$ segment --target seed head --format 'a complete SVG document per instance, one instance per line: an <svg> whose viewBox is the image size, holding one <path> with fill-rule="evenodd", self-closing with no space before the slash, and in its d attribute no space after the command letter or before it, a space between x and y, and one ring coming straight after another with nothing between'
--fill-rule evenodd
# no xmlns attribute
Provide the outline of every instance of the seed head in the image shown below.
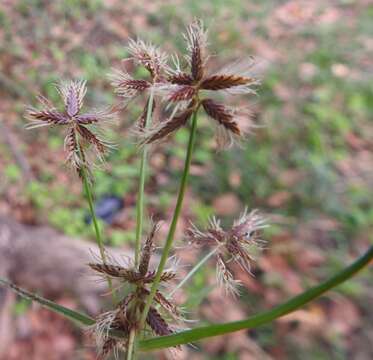
<svg viewBox="0 0 373 360"><path fill-rule="evenodd" d="M97 319L96 323L93 328L93 332L101 358L106 358L111 352L115 352L120 347L125 348L127 346L129 335L132 331L140 332L147 329L140 329L140 318L145 306L145 302L150 293L150 284L154 282L155 278L155 270L149 270L149 265L151 257L155 249L154 242L155 235L159 229L159 223L154 223L142 249L139 265L137 270L128 260L125 265L120 263L107 253L107 263L90 263L89 265L93 270L106 277L108 276L133 285L134 290L129 294L118 304L114 310L101 314ZM146 324L154 334L162 336L171 334L174 332L169 324L169 319L181 320L181 314L177 307L170 298L165 297L160 290L157 290L153 300L154 304L151 306L146 319ZM174 279L177 274L171 270L165 270L161 276L160 283L166 283ZM111 336L113 330L122 332L123 338L121 341Z"/></svg>
<svg viewBox="0 0 373 360"><path fill-rule="evenodd" d="M86 85L85 81L72 81L64 83L60 83L56 87L64 103L64 108L61 112L47 99L40 95L37 98L42 106L41 110L31 107L27 108L26 117L31 121L27 126L28 129L39 128L37 127L56 125L67 127L67 132L64 143L67 154L67 159L79 173L83 165L89 169L91 163L86 156L86 152L87 148L92 147L99 159L103 160L103 156L112 145L104 140L92 131L88 129L87 125L100 125L105 122L114 118L117 111L115 107L99 110L95 110L85 113L81 113L84 97L86 93Z"/></svg>
<svg viewBox="0 0 373 360"><path fill-rule="evenodd" d="M239 281L235 280L233 274L229 268L229 264L233 261L237 263L246 273L251 274L250 265L253 260L252 252L253 248L260 248L264 241L260 239L260 231L267 226L264 218L258 214L256 210L251 211L249 214L246 208L238 219L234 221L233 225L228 229L223 229L220 225L220 221L215 218L210 219L210 225L206 231L201 231L194 224L186 231L186 236L190 244L198 246L212 246L217 248L217 277L219 285L224 285L225 290L233 295L237 295L237 288Z"/></svg>
<svg viewBox="0 0 373 360"><path fill-rule="evenodd" d="M125 263L116 259L108 253L106 257L107 259L106 263L98 262L92 262L88 264L90 268L105 277L108 276L119 280L125 283L128 283L142 287L146 289L146 285L150 284L154 281L156 270L149 270L149 263L154 250L154 238L160 227L160 222L153 224L152 228L146 240L142 251L138 269L135 268L131 261L127 260ZM161 276L161 282L167 283L174 279L177 275L174 271L165 269Z"/></svg>
<svg viewBox="0 0 373 360"><path fill-rule="evenodd" d="M167 82L160 83L155 89L158 95L162 96L167 105L173 105L177 110L189 108L189 104L193 104L193 111L197 111L201 105L216 127L216 135L218 148L226 148L238 142L248 131L249 125L242 128L238 119L244 120L246 124L251 125L251 120L248 111L233 108L217 102L209 97L214 93L225 92L232 94L244 94L255 93L252 87L259 83L250 73L253 63L251 58L247 61L236 62L217 72L210 71L207 50L207 33L201 21L195 21L188 28L184 37L187 44L187 53L186 58L189 69L183 69L177 56L173 56L174 69L168 68ZM184 125L191 116L185 117L187 112L175 111L179 116L173 116L171 120L156 125L147 132L142 143L147 144L161 140ZM207 98L203 97L206 92L212 93Z"/></svg>

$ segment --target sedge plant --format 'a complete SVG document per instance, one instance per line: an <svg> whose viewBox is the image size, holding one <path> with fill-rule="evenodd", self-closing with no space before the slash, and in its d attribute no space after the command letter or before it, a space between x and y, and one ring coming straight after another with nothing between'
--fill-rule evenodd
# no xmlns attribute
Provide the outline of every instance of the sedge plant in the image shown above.
<svg viewBox="0 0 373 360"><path fill-rule="evenodd" d="M227 296L239 297L241 283L236 278L231 264L237 264L248 277L251 273L250 268L256 249L263 247L262 230L269 224L259 211L246 208L230 227L223 227L217 218L212 217L206 229L201 229L191 223L184 236L186 250L192 247L206 247L210 250L196 264L182 280L178 279L177 262L174 255L176 229L182 210L197 133L200 112L206 114L215 130L217 149L228 149L238 143L243 143L253 127L249 109L233 106L234 97L254 94L259 82L252 74L253 58L237 61L216 71L212 69L208 49L208 34L201 21L194 21L185 32L186 53L183 57L169 56L159 48L142 40L130 41L127 49L131 57L122 61L122 68L113 70L110 76L114 91L120 99L120 104L101 110L83 111L83 100L87 90L84 80L57 84L57 90L63 99L64 109L59 109L43 96L38 97L42 108L27 108L28 128L36 128L44 126L58 126L66 129L65 146L68 161L81 179L91 214L100 256L89 263L90 269L107 281L113 300L111 308L99 315L95 319L33 294L4 279L0 279L1 284L88 329L95 339L99 358L104 359L113 353L120 358L130 360L136 358L143 351L169 349L176 356L180 346L203 339L257 326L270 322L297 309L353 276L371 261L373 254L372 247L352 264L324 282L267 311L236 322L206 325L182 331L186 319L178 304L174 302L173 295L203 266L214 261L216 268L217 284L223 288ZM100 128L126 110L135 99L143 99L143 109L140 116L134 123L132 133L137 139L141 159L137 201L134 258L115 258L105 250L102 233L94 211L94 179L92 169L97 157L102 161L112 144L102 139ZM167 142L171 135L183 127L189 127L189 138L185 153L184 167L180 179L176 203L165 240L161 245L159 261L151 260L156 250L155 239L161 225L157 222L153 222L143 242L145 215L145 191L147 159L153 148L160 142ZM127 71L129 61L146 69L148 73L148 79L137 79ZM125 293L120 288L124 284L130 290Z"/></svg>

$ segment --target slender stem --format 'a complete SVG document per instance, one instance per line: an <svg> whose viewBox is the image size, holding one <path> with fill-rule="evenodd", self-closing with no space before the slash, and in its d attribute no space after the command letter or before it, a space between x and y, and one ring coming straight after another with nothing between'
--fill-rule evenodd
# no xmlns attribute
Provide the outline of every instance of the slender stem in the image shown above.
<svg viewBox="0 0 373 360"><path fill-rule="evenodd" d="M225 334L240 330L254 328L264 324L269 323L278 318L296 310L325 293L329 290L344 282L355 275L372 261L373 257L373 245L367 251L350 265L325 281L296 296L281 304L276 306L269 310L262 312L243 320L226 323L204 326L190 330L182 331L172 335L157 337L140 341L139 346L140 350L144 351L148 351L185 344L206 338Z"/></svg>
<svg viewBox="0 0 373 360"><path fill-rule="evenodd" d="M83 164L81 170L81 175L82 177L84 190L86 195L92 220L94 227L96 239L98 245L101 258L104 264L106 263L106 256L103 241L101 234L100 228L98 222L94 209L93 202L93 198L91 186L88 180L86 171L85 164ZM106 277L109 289L112 294L113 300L116 304L116 293L113 287L110 277Z"/></svg>
<svg viewBox="0 0 373 360"><path fill-rule="evenodd" d="M219 247L215 247L198 262L192 269L183 279L173 290L169 293L168 298L171 298L175 292L183 286L199 269L202 265L212 257L217 251Z"/></svg>
<svg viewBox="0 0 373 360"><path fill-rule="evenodd" d="M146 171L147 145L145 145L142 151L140 169L140 173L138 194L137 198L136 219L136 233L135 256L135 267L137 267L139 262L140 253L141 247L141 241L143 224L144 214L144 194ZM153 89L151 89L149 98L147 106L147 110L146 117L144 124L144 129L150 124L152 115L152 111L154 99L154 94Z"/></svg>
<svg viewBox="0 0 373 360"><path fill-rule="evenodd" d="M129 339L127 351L127 355L126 359L128 360L132 360L133 359L134 349L135 337L136 333L135 330L131 330L129 337Z"/></svg>
<svg viewBox="0 0 373 360"><path fill-rule="evenodd" d="M186 188L192 156L193 149L196 135L197 123L197 109L193 114L189 140L185 161L184 168L181 180L179 189L178 196L172 220L164 248L162 254L155 278L151 288L150 294L147 298L143 313L140 322L140 329L142 329L145 323L146 318L160 281L160 278L164 269L170 251L172 246L176 229L177 224L181 211Z"/></svg>

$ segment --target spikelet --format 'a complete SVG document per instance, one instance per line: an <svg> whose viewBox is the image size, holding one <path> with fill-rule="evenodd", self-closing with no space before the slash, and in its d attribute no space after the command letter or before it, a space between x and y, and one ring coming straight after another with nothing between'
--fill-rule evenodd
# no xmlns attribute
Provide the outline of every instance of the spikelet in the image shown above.
<svg viewBox="0 0 373 360"><path fill-rule="evenodd" d="M37 98L43 108L40 110L30 107L26 110L26 118L32 122L26 127L30 129L48 125L59 125L67 126L68 128L64 143L64 147L67 154L67 159L80 176L82 173L82 166L84 166L89 174L92 162L88 160L86 151L89 146L93 147L99 159L103 161L103 156L108 148L113 146L99 137L85 126L93 124L99 125L104 122L114 119L119 107L112 107L100 110L94 110L87 113L80 113L83 105L83 101L87 90L85 81L71 81L62 83L55 85L64 103L64 110L60 111L47 99L40 95Z"/></svg>
<svg viewBox="0 0 373 360"><path fill-rule="evenodd" d="M227 265L232 261L236 262L247 274L251 275L251 263L254 259L252 253L255 247L260 249L263 242L260 238L260 231L267 226L265 219L255 210L248 212L247 207L241 214L239 218L234 221L232 226L226 230L220 226L220 221L214 217L210 219L209 226L205 231L202 231L192 224L186 231L186 239L191 244L199 246L211 246L216 248L217 265L216 266L218 283L224 287L227 292L236 295L238 294L237 285L239 285L239 281L235 280L233 275Z"/></svg>

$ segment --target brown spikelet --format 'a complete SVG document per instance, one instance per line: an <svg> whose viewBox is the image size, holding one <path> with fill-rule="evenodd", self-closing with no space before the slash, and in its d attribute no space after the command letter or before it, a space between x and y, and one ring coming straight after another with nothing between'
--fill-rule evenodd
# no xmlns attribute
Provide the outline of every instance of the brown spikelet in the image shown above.
<svg viewBox="0 0 373 360"><path fill-rule="evenodd" d="M127 269L117 265L108 264L94 263L89 263L88 266L89 266L94 270L100 273L102 273L109 276L117 278L122 278L128 281L135 281L139 278L134 273L134 271Z"/></svg>
<svg viewBox="0 0 373 360"><path fill-rule="evenodd" d="M139 79L127 79L122 81L117 84L117 88L132 89L141 92L149 88L151 85L148 81Z"/></svg>
<svg viewBox="0 0 373 360"><path fill-rule="evenodd" d="M185 125L192 114L193 110L192 108L188 108L180 114L175 116L169 120L163 123L153 131L144 139L143 144L148 144L159 141L165 138L177 130Z"/></svg>
<svg viewBox="0 0 373 360"><path fill-rule="evenodd" d="M196 93L196 89L193 87L188 85L184 85L179 87L169 95L169 100L173 102L182 101L191 100Z"/></svg>
<svg viewBox="0 0 373 360"><path fill-rule="evenodd" d="M155 249L154 244L154 237L156 233L159 228L159 223L154 223L150 232L145 242L145 244L143 248L141 253L141 257L139 267L139 272L141 275L145 275L148 271L150 258Z"/></svg>
<svg viewBox="0 0 373 360"><path fill-rule="evenodd" d="M81 161L79 157L79 147L76 135L75 129L72 127L70 128L69 128L68 132L65 138L65 149L66 149L68 153L68 157L67 158L76 169L78 169L80 165Z"/></svg>
<svg viewBox="0 0 373 360"><path fill-rule="evenodd" d="M170 328L167 323L153 306L149 310L146 321L151 328L154 332L156 334L160 336L169 335L173 333L173 332Z"/></svg>
<svg viewBox="0 0 373 360"><path fill-rule="evenodd" d="M173 84L184 85L191 85L193 82L193 77L188 74L183 72L179 72L179 73L172 75L168 77L168 81Z"/></svg>
<svg viewBox="0 0 373 360"><path fill-rule="evenodd" d="M167 311L176 317L180 317L180 313L176 306L167 299L161 292L157 291L155 295L154 300L160 305Z"/></svg>
<svg viewBox="0 0 373 360"><path fill-rule="evenodd" d="M85 127L81 125L77 125L77 129L79 133L84 139L86 141L90 144L94 146L101 155L105 154L106 149L105 144L95 135L89 130Z"/></svg>
<svg viewBox="0 0 373 360"><path fill-rule="evenodd" d="M210 90L221 90L226 89L237 86L246 85L257 82L254 78L237 76L235 75L226 75L222 74L220 75L214 75L207 78L202 81L201 85L201 89Z"/></svg>
<svg viewBox="0 0 373 360"><path fill-rule="evenodd" d="M192 52L191 55L191 72L194 80L198 81L202 79L203 75L203 65L202 54L201 45L199 40L197 36L196 35L193 39L193 43L191 47Z"/></svg>
<svg viewBox="0 0 373 360"><path fill-rule="evenodd" d="M218 103L211 99L204 99L202 102L203 107L207 114L209 116L220 123L222 125L228 130L237 135L241 134L240 130L236 121L233 120L233 113L226 107L222 103Z"/></svg>
<svg viewBox="0 0 373 360"><path fill-rule="evenodd" d="M164 271L161 276L160 281L165 282L172 280L176 277L176 273L171 271Z"/></svg>

